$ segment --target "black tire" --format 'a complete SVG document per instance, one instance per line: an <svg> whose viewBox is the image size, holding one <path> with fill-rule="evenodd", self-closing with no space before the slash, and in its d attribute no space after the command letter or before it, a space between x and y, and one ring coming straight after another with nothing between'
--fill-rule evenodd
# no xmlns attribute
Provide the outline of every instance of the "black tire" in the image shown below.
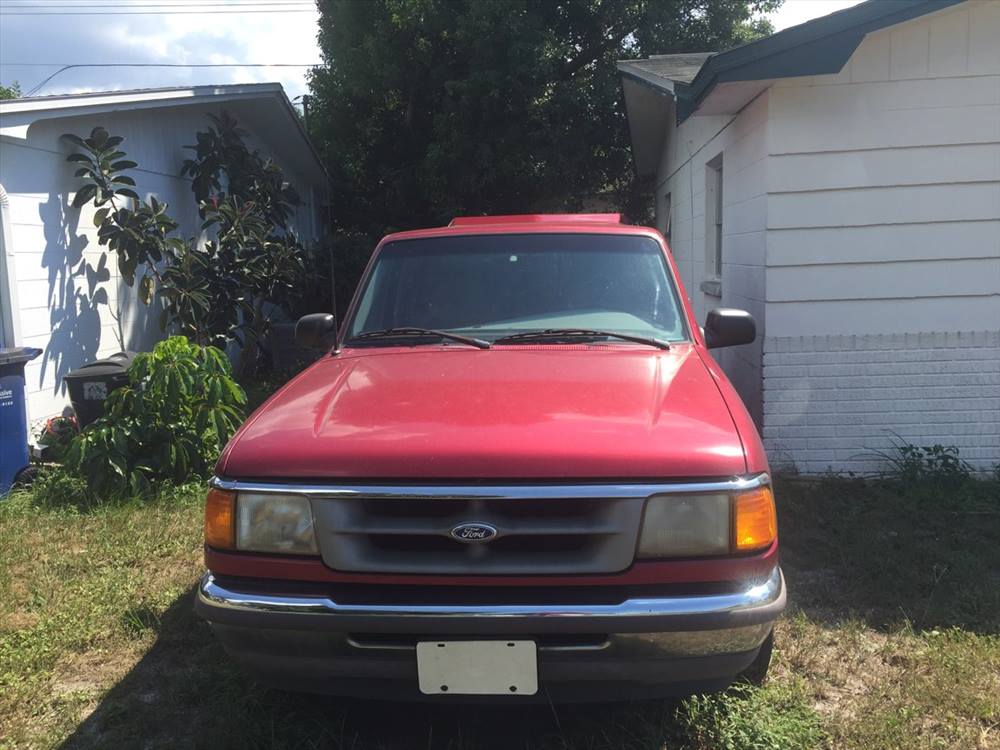
<svg viewBox="0 0 1000 750"><path fill-rule="evenodd" d="M35 480L39 474L39 467L35 465L29 465L18 472L13 479L12 488L28 488Z"/></svg>
<svg viewBox="0 0 1000 750"><path fill-rule="evenodd" d="M772 655L774 639L774 632L772 630L762 644L758 653L754 660L739 676L737 681L755 686L760 686L764 684L768 671Z"/></svg>

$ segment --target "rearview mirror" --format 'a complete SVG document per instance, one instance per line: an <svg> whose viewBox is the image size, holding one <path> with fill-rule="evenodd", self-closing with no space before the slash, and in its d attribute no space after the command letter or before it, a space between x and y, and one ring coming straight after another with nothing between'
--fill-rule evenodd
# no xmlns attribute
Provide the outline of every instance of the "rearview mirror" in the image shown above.
<svg viewBox="0 0 1000 750"><path fill-rule="evenodd" d="M332 345L336 334L336 319L334 315L327 313L316 313L303 316L297 322L295 328L295 340L300 347L325 349Z"/></svg>
<svg viewBox="0 0 1000 750"><path fill-rule="evenodd" d="M724 308L715 308L708 313L704 329L705 344L709 348L717 348L752 343L756 337L756 327L755 322L751 314L744 310Z"/></svg>

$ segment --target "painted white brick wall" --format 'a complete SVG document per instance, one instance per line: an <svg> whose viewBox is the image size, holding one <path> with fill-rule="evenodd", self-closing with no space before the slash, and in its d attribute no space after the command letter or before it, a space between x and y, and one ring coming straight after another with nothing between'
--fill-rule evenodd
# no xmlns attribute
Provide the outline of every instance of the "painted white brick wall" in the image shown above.
<svg viewBox="0 0 1000 750"><path fill-rule="evenodd" d="M766 337L763 358L764 442L774 467L792 467L804 473L819 473L831 469L869 474L885 468L885 462L873 452L888 449L901 439L920 446L939 444L959 447L961 457L981 471L1000 463L1000 331L784 337Z"/></svg>

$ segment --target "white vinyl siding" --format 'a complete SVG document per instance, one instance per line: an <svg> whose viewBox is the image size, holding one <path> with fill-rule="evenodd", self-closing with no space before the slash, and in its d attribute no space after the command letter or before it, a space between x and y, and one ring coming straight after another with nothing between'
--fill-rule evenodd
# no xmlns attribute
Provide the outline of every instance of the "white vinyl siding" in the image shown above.
<svg viewBox="0 0 1000 750"><path fill-rule="evenodd" d="M753 314L761 330L765 319L764 301L767 163L767 120L769 92L765 91L738 115L695 115L678 126L668 121L668 143L659 168L657 195L670 197L670 245L698 319L702 322L710 309L721 306L745 309ZM750 345L721 350L714 354L742 397L753 417L761 419L761 340ZM722 297L702 291L702 281L715 278L716 239L710 236L706 193L709 173L708 163L716 159L723 166L721 204L723 219L719 246L723 259L720 282ZM666 221L666 204L662 197L657 207L657 226L664 230Z"/></svg>
<svg viewBox="0 0 1000 750"><path fill-rule="evenodd" d="M970 2L867 36L839 75L781 81L771 90L767 219L767 324L764 364L764 437L774 464L792 463L801 471L849 470L864 472L881 468L875 451L889 449L895 438L921 445L955 445L972 465L985 469L1000 460L1000 240L1000 2Z"/></svg>
<svg viewBox="0 0 1000 750"><path fill-rule="evenodd" d="M770 101L767 236L768 336L800 336L806 325L815 324L814 334L864 334L968 330L980 321L988 328L1000 327L1000 56L991 55L1000 37L1000 2L970 2L867 36L840 74L782 81L772 88Z"/></svg>
<svg viewBox="0 0 1000 750"><path fill-rule="evenodd" d="M792 463L805 471L873 469L872 450L889 447L894 432L910 442L953 444L979 469L1000 462L1000 349L1000 100L1000 1L972 0L868 35L838 74L778 80L736 115L700 114L667 128L668 144L658 180L672 196L674 245L684 280L700 317L714 301L698 290L707 270L705 164L717 154L724 154L723 305L749 309L757 318L763 361L748 347L715 353L756 418L763 419L765 443L776 464Z"/></svg>

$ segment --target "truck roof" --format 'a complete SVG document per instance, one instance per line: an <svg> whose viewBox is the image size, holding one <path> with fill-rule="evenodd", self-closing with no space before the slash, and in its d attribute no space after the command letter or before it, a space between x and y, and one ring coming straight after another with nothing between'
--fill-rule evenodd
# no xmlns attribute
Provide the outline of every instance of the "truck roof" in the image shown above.
<svg viewBox="0 0 1000 750"><path fill-rule="evenodd" d="M505 224L567 223L602 223L621 224L621 213L591 213L569 214L561 213L559 214L530 214L454 217L448 227Z"/></svg>
<svg viewBox="0 0 1000 750"><path fill-rule="evenodd" d="M455 217L448 226L404 231L391 234L382 239L382 243L400 240L472 234L522 234L545 233L633 234L650 236L663 242L660 234L652 228L622 223L620 213L588 213L584 214L534 214Z"/></svg>

